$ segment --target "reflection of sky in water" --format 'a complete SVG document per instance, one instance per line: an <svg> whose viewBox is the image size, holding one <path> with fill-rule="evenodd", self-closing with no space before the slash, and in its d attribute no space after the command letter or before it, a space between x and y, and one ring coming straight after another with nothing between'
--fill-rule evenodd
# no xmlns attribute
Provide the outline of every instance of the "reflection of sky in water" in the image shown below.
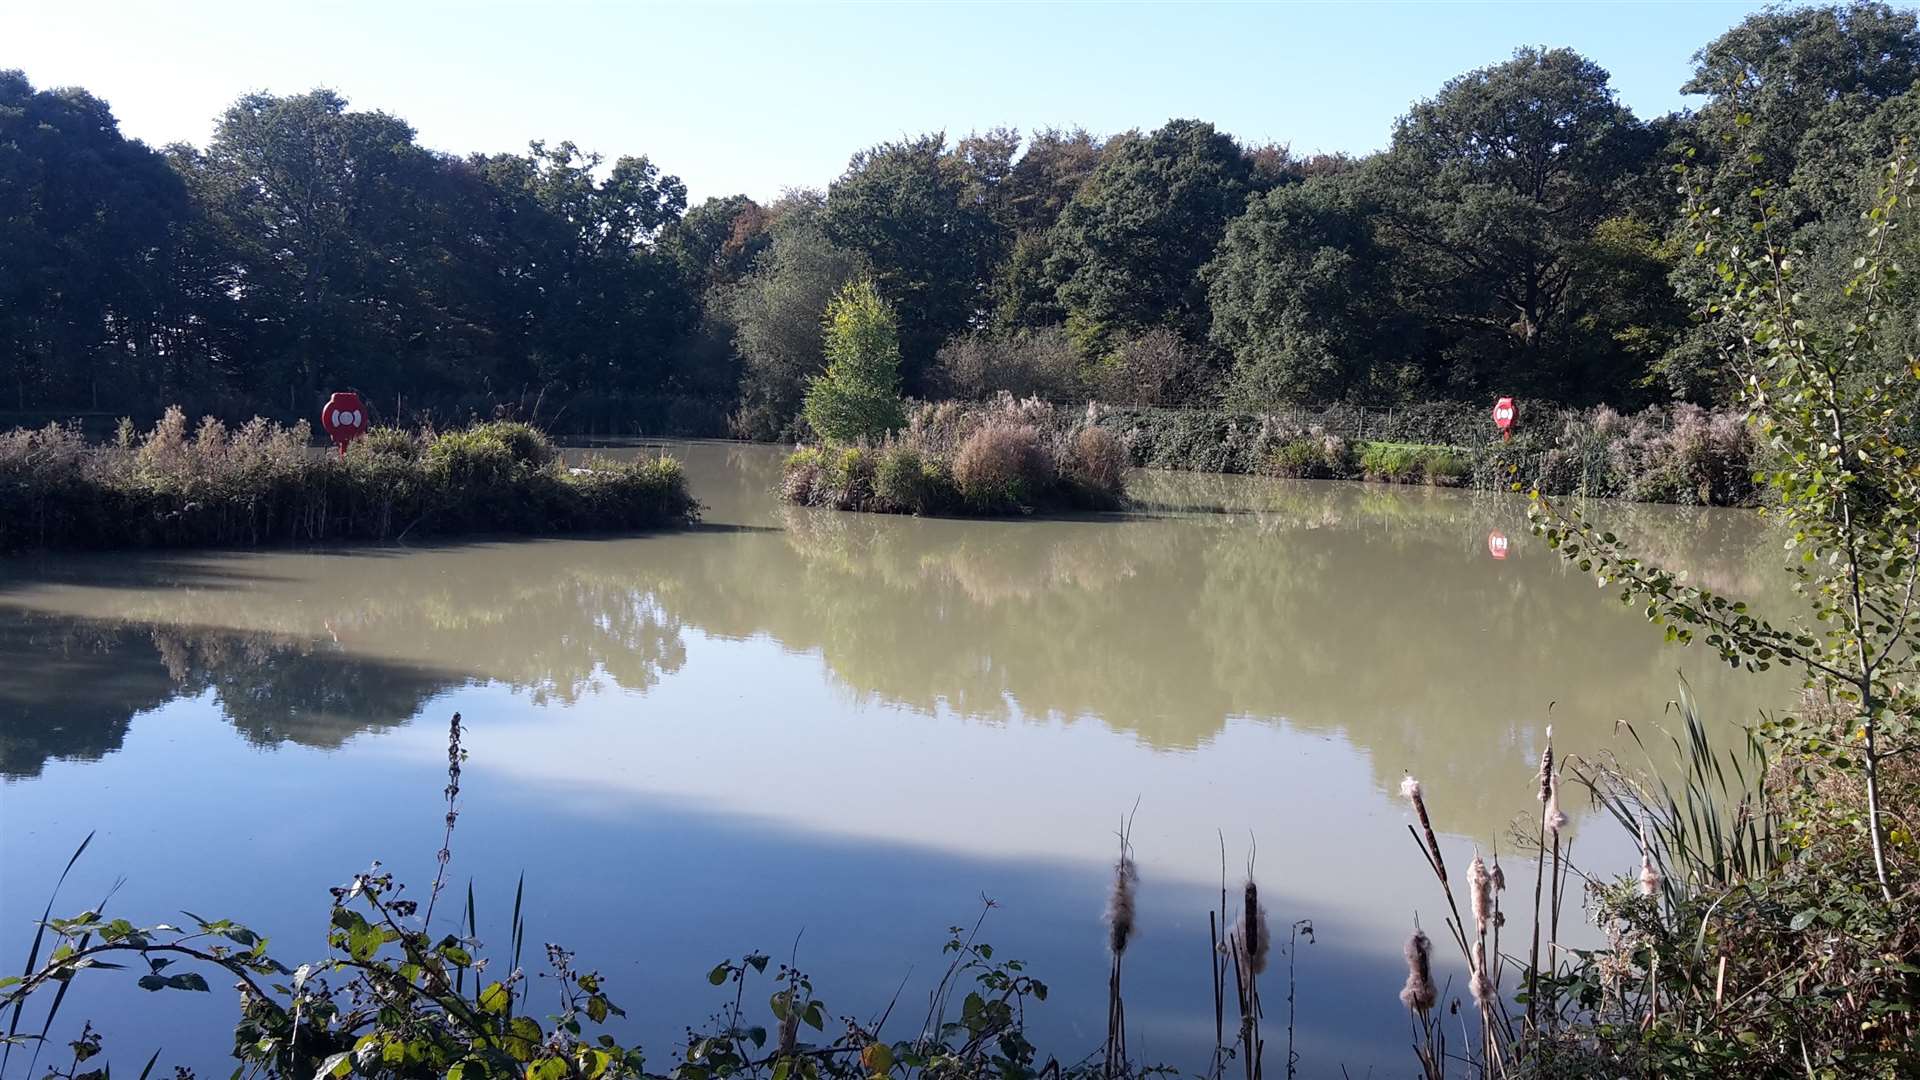
<svg viewBox="0 0 1920 1080"><path fill-rule="evenodd" d="M424 889L437 845L446 713L462 709L473 729L454 871L502 921L516 874L527 872L531 936L565 942L607 972L658 1060L710 1007L700 975L720 957L754 947L782 954L804 928L800 958L835 1011L877 1011L914 963L904 1003L925 999L946 925L970 920L981 892L1004 904L985 934L1005 955L1026 957L1057 992L1035 1017L1044 1044L1072 1054L1097 1048L1104 1020L1101 908L1118 816L1137 799L1142 933L1129 957L1129 1029L1135 1051L1195 1066L1211 1038L1204 912L1218 900L1221 834L1236 869L1253 834L1274 923L1312 917L1321 939L1299 955L1301 1045L1307 1074L1403 1068L1398 946L1416 908L1435 926L1442 901L1406 835L1396 778L1415 767L1461 867L1474 843L1502 845L1512 815L1536 813L1529 778L1550 703L1562 747L1578 753L1610 745L1614 719L1656 717L1682 666L1714 713L1743 716L1765 699L1651 632L1530 545L1514 503L1449 493L1155 475L1140 488L1153 513L1117 520L975 523L778 512L766 497L777 452L695 446L690 469L715 529L635 540L472 545L411 552L63 559L17 564L0 580L0 771L6 772L0 922L19 943L72 845L92 827L102 830L60 906L77 910L123 873L115 911L161 918L180 907L253 919L293 961L321 951L327 886L380 857ZM224 1002L146 995L108 977L78 985L69 1018L102 1020L128 1053L167 1042L209 1071L224 1055ZM1635 508L1627 522L1654 548L1738 587L1763 580L1765 543L1742 517ZM1611 829L1575 821L1582 863L1626 868L1630 847ZM1496 526L1516 540L1506 563L1487 559L1483 539Z"/></svg>

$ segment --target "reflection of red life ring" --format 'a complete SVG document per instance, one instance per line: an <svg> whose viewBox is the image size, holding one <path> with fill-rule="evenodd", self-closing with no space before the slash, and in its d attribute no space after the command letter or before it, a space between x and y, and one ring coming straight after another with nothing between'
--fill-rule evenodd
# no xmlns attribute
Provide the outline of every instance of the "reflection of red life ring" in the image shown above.
<svg viewBox="0 0 1920 1080"><path fill-rule="evenodd" d="M1487 539L1487 546L1490 556L1496 560L1504 560L1508 557L1509 541L1505 534L1496 529L1489 532Z"/></svg>
<svg viewBox="0 0 1920 1080"><path fill-rule="evenodd" d="M330 397L321 413L321 425L343 455L348 443L366 433L368 423L365 407L355 392L337 392Z"/></svg>

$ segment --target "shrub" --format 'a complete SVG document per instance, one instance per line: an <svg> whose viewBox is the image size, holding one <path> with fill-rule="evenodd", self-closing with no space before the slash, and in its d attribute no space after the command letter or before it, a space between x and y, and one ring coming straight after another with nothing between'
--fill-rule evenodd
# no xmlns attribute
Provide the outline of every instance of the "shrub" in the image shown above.
<svg viewBox="0 0 1920 1080"><path fill-rule="evenodd" d="M783 466L781 495L785 501L798 505L814 505L822 471L822 452L816 448L809 447L798 449L789 455Z"/></svg>
<svg viewBox="0 0 1920 1080"><path fill-rule="evenodd" d="M1423 454L1428 448L1406 443L1372 442L1362 446L1359 463L1362 474L1368 480L1393 483L1416 483L1422 478Z"/></svg>
<svg viewBox="0 0 1920 1080"><path fill-rule="evenodd" d="M885 510L923 515L942 508L951 489L951 481L943 483L938 473L929 471L928 463L917 449L906 445L894 444L879 450L873 473L873 494Z"/></svg>
<svg viewBox="0 0 1920 1080"><path fill-rule="evenodd" d="M1427 449L1422 458L1422 471L1428 484L1447 487L1460 486L1468 482L1472 475L1471 463L1465 455L1447 447L1432 447Z"/></svg>
<svg viewBox="0 0 1920 1080"><path fill-rule="evenodd" d="M1261 471L1269 475L1290 478L1348 478L1353 467L1351 447L1347 440L1335 435L1304 435L1286 440L1268 452Z"/></svg>
<svg viewBox="0 0 1920 1080"><path fill-rule="evenodd" d="M1176 332L1163 328L1156 328L1122 342L1095 365L1092 374L1093 386L1103 401L1142 405L1162 405L1196 400L1206 391L1209 373L1204 358Z"/></svg>
<svg viewBox="0 0 1920 1080"><path fill-rule="evenodd" d="M963 443L953 461L953 478L963 500L974 509L989 512L1027 511L1055 478L1055 470L1045 450L1039 430L1032 426L996 421L981 426Z"/></svg>
<svg viewBox="0 0 1920 1080"><path fill-rule="evenodd" d="M371 429L353 444L355 452L371 456L386 456L408 461L418 460L422 453L421 443L414 434L403 429L389 426Z"/></svg>
<svg viewBox="0 0 1920 1080"><path fill-rule="evenodd" d="M1269 453L1264 471L1271 475L1288 478L1312 478L1324 475L1324 464L1319 445L1313 440L1302 438L1288 441Z"/></svg>
<svg viewBox="0 0 1920 1080"><path fill-rule="evenodd" d="M1066 440L1066 450L1060 472L1085 504L1091 506L1116 506L1124 497L1125 474L1130 465L1129 451L1119 437L1106 429L1089 426L1078 429Z"/></svg>
<svg viewBox="0 0 1920 1080"><path fill-rule="evenodd" d="M847 447L828 455L821 481L831 493L834 505L841 509L862 509L872 496L875 465L874 452L864 447Z"/></svg>
<svg viewBox="0 0 1920 1080"><path fill-rule="evenodd" d="M976 333L954 338L942 346L935 357L936 374L942 390L953 397L976 401L1003 391L1018 397L1038 397L1057 400L1075 398L1085 391L1079 368L1080 357L1063 327L1022 330L1012 335Z"/></svg>

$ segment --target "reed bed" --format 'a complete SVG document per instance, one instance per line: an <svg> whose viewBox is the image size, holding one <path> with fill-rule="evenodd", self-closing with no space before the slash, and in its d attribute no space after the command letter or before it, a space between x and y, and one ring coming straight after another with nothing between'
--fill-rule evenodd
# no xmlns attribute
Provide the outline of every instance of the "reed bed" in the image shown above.
<svg viewBox="0 0 1920 1080"><path fill-rule="evenodd" d="M912 410L905 427L875 445L824 444L800 448L785 463L780 494L785 501L799 505L884 513L1001 516L1065 509L1108 510L1125 505L1127 452L1117 435L1083 420L1077 422L1045 401L1015 399L1006 394L985 405L923 404Z"/></svg>
<svg viewBox="0 0 1920 1080"><path fill-rule="evenodd" d="M1752 505L1762 496L1752 477L1766 466L1766 450L1739 413L1681 404L1622 414L1606 406L1583 410L1524 400L1512 441L1498 439L1484 403L1432 403L1393 411L1340 406L1319 410L1287 409L1253 412L1200 408L1094 407L1095 423L1122 438L1135 465L1154 468L1509 490L1515 483L1550 494L1569 494L1687 505Z"/></svg>
<svg viewBox="0 0 1920 1080"><path fill-rule="evenodd" d="M285 545L401 539L483 533L560 533L645 529L683 525L698 514L677 461L665 456L623 463L601 458L569 470L544 435L523 423L491 422L449 431L381 429L369 433L341 456L315 448L307 425L282 426L258 419L233 429L210 417L191 428L177 406L145 433L124 421L115 439L106 445L89 445L76 429L58 426L0 433L0 553L46 549Z"/></svg>

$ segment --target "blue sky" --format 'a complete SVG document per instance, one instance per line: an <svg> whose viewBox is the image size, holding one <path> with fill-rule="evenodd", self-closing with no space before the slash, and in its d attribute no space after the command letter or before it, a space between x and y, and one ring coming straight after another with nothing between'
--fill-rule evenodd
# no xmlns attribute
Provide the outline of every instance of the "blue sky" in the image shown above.
<svg viewBox="0 0 1920 1080"><path fill-rule="evenodd" d="M1156 126L1177 115L1204 118L1249 142L1288 142L1298 152L1378 149L1405 108L1458 73L1504 59L1519 45L1572 46L1610 70L1621 99L1645 117L1687 106L1679 90L1696 49L1762 5L1737 2L1651 3L835 4L458 3L134 2L6 0L0 67L22 67L37 86L79 84L110 100L126 134L155 143L207 140L214 117L242 91L291 93L322 85L411 121L427 146L458 152L520 149L530 138L567 139L610 156L641 152L688 183L693 199L739 191L768 198L788 186L825 186L857 148L918 131L1080 125L1099 133Z"/></svg>

